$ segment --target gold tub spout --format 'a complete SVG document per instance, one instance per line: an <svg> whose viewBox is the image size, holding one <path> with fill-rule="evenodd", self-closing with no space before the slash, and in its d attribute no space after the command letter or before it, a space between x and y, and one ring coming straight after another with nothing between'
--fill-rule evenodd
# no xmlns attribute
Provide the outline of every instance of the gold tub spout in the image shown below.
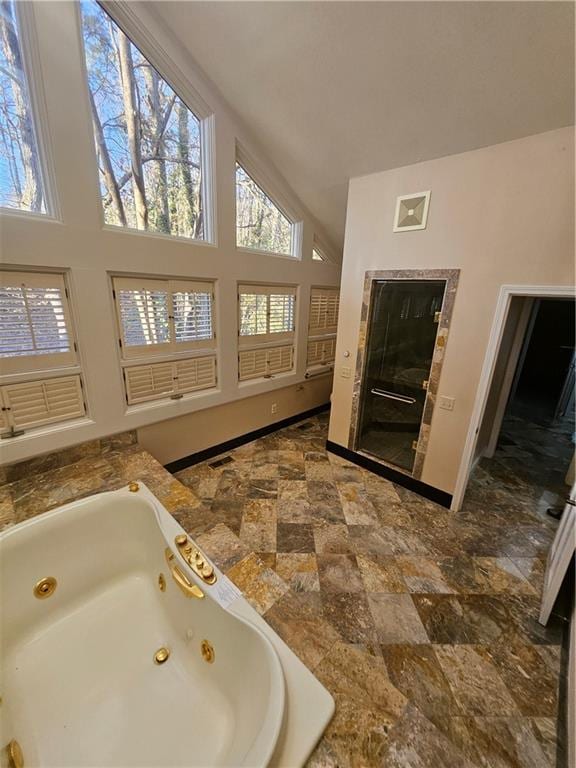
<svg viewBox="0 0 576 768"><path fill-rule="evenodd" d="M175 556L171 549L167 547L165 550L165 557L172 577L178 587L186 597L200 599L204 598L204 594L198 586L192 583L174 561L175 560Z"/></svg>

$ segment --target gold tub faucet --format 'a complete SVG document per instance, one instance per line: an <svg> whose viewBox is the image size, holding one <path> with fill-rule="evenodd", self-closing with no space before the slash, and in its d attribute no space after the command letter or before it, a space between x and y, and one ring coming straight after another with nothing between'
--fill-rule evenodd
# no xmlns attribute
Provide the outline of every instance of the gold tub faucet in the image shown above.
<svg viewBox="0 0 576 768"><path fill-rule="evenodd" d="M165 550L165 556L172 578L182 593L187 597L199 599L204 598L204 594L201 589L188 578L180 568L175 561L175 556L171 549L167 547Z"/></svg>
<svg viewBox="0 0 576 768"><path fill-rule="evenodd" d="M210 585L216 583L217 577L214 568L201 551L191 543L186 534L181 534L175 537L175 543L181 556L193 571L206 583Z"/></svg>

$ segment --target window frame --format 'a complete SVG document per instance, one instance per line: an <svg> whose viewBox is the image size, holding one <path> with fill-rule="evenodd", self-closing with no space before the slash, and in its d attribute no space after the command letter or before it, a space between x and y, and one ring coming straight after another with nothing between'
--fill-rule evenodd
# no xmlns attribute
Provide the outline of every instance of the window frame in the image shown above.
<svg viewBox="0 0 576 768"><path fill-rule="evenodd" d="M295 373L296 363L296 337L298 305L298 285L239 283L237 293L238 349L238 363L237 370L238 380L240 384L270 379L280 375L289 375ZM263 295L268 297L267 305L267 332L263 334L253 334L241 335L241 295ZM270 305L269 297L275 295L288 295L294 297L293 316L293 330L284 332L269 332ZM242 375L243 357L253 355L255 363L258 355L264 355L264 364L263 371L252 375ZM285 350L290 350L290 368L281 367L282 355ZM279 367L270 370L270 359L275 353L278 357Z"/></svg>
<svg viewBox="0 0 576 768"><path fill-rule="evenodd" d="M62 308L66 326L69 348L68 352L56 353L21 355L0 357L0 383L19 374L20 379L29 378L39 378L40 373L51 374L57 371L63 371L80 370L78 354L78 348L70 303L70 297L65 272L38 270L15 270L1 269L0 274L0 285L5 285L11 280L6 276L12 276L20 283L28 281L31 288L37 281L39 286L45 280L44 287L58 287L61 291ZM38 281L34 280L35 276L39 277Z"/></svg>
<svg viewBox="0 0 576 768"><path fill-rule="evenodd" d="M132 235L165 239L200 246L214 247L218 245L215 150L216 140L214 111L193 86L189 77L184 74L167 50L156 37L152 36L146 24L127 3L116 0L94 0L129 39L199 122L200 142L201 197L203 204L203 217L204 237L200 239L151 230L144 230L133 227L106 223L100 191L100 178L95 138L92 131L92 155L97 178L96 195L100 225L103 230ZM90 115L90 97L87 60L82 23L82 14L80 3L76 3L77 26L81 52L81 61L86 109Z"/></svg>
<svg viewBox="0 0 576 768"><path fill-rule="evenodd" d="M238 348L253 348L265 345L272 345L276 347L294 344L296 332L297 308L297 286L292 286L267 284L267 285L240 283L238 287L237 315L238 321ZM266 333L246 334L241 334L241 299L242 295L256 295L267 296L267 328ZM293 327L291 331L274 332L270 331L270 296L286 295L294 297L293 320Z"/></svg>
<svg viewBox="0 0 576 768"><path fill-rule="evenodd" d="M122 273L109 275L120 366L125 401L129 410L158 406L160 401L180 400L185 397L200 396L213 393L218 387L219 361L216 303L216 278L159 277L147 275ZM138 345L135 354L125 353L131 347L123 343L123 331L116 289L124 283L128 286L143 284L158 286L167 291L169 308L173 306L172 294L191 287L206 288L211 297L210 309L212 338L190 342L175 342L174 320L169 318L171 333L171 341L148 345ZM170 366L174 385L171 391L161 392L145 398L134 398L131 393L131 385L128 379L129 370L151 368L155 366ZM200 361L209 357L213 362L214 377L212 383L208 386L193 387L180 391L177 384L178 376L174 374L178 365L194 360Z"/></svg>
<svg viewBox="0 0 576 768"><path fill-rule="evenodd" d="M302 260L303 213L298 210L296 206L289 203L285 196L259 163L237 142L234 169L234 243L237 251L293 260ZM288 221L291 227L291 246L290 253L282 253L270 250L248 246L239 245L237 238L237 212L236 177L236 165L240 166L243 170L271 201Z"/></svg>
<svg viewBox="0 0 576 768"><path fill-rule="evenodd" d="M20 49L30 106L32 128L36 144L44 195L45 211L33 211L0 205L0 216L30 217L49 222L62 222L62 217L56 185L56 173L49 127L48 114L42 66L40 60L36 21L33 3L14 2L14 9L19 36Z"/></svg>
<svg viewBox="0 0 576 768"><path fill-rule="evenodd" d="M310 260L316 265L323 263L334 266L337 262L333 251L322 238L315 233L313 237L312 248L310 254ZM315 250L321 258L319 259L314 259L313 256Z"/></svg>
<svg viewBox="0 0 576 768"><path fill-rule="evenodd" d="M124 364L140 360L141 364L159 362L161 357L165 362L169 358L178 360L184 357L193 357L195 352L202 350L210 350L217 354L217 338L215 310L215 280L176 278L158 278L139 275L112 275L112 289L121 359ZM158 290L165 291L167 295L167 318L170 332L168 341L144 345L129 345L125 343L124 329L117 292L121 290L123 285L130 291L137 290L136 286L141 285L143 290ZM189 292L208 293L210 297L210 315L212 334L211 338L184 342L176 341L173 294L180 292Z"/></svg>

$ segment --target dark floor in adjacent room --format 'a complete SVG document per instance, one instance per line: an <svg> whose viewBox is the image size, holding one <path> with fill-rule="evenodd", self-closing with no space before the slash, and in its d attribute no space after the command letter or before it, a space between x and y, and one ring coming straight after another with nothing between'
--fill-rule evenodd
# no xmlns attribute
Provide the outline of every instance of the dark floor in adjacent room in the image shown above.
<svg viewBox="0 0 576 768"><path fill-rule="evenodd" d="M309 764L314 766L513 767L548 768L556 765L556 724L563 619L553 616L547 628L537 622L545 558L558 524L544 513L552 500L545 476L532 470L513 422L507 424L496 457L477 466L462 511L456 514L326 452L327 413L228 452L233 461L212 467L214 460L181 471L176 476L202 501L196 509L174 515L192 535L209 537L214 526L222 522L238 535L247 555L227 572L250 601L335 696L337 713ZM556 455L543 449L537 465L554 467Z"/></svg>

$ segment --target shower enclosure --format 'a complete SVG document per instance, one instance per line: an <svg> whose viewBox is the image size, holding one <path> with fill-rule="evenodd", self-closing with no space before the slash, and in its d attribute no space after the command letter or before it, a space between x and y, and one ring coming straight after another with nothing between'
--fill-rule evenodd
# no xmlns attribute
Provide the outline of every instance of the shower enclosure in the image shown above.
<svg viewBox="0 0 576 768"><path fill-rule="evenodd" d="M407 472L412 473L425 402L446 284L445 280L424 279L410 280L373 280L369 313L364 372L360 394L360 405L356 448L372 455Z"/></svg>

